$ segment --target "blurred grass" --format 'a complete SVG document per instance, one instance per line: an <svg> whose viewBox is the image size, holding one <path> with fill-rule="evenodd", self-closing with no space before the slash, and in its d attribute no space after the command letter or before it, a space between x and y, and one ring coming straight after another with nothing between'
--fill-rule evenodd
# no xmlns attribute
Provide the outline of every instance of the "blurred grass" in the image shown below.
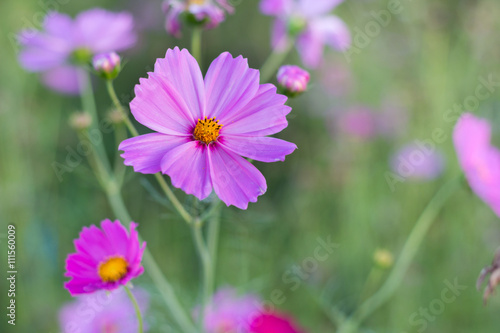
<svg viewBox="0 0 500 333"><path fill-rule="evenodd" d="M274 288L284 290L287 300L281 308L295 315L300 323L311 332L332 332L334 328L314 297L321 294L327 303L351 314L359 304L366 279L373 266L372 257L376 248L387 248L397 255L418 216L433 194L445 180L459 173L450 137L453 124L442 120L445 111L474 92L479 76L487 77L491 73L500 74L498 63L500 50L496 35L499 27L500 2L493 0L461 1L422 1L403 2L405 10L347 65L342 54L331 54L330 58L349 66L355 83L352 93L335 99L324 94L315 74L313 86L309 94L290 102L294 109L290 118L290 125L279 137L295 142L299 148L285 163L256 164L268 180L268 193L246 211L224 209L217 285L228 284L255 291L268 300ZM25 20L42 11L39 2L4 0L0 3L0 22L2 59L0 66L0 201L1 268L6 261L5 239L6 225L12 223L18 228L18 254L17 326L7 326L5 318L0 323L1 332L58 332L57 310L72 297L62 288L65 256L74 249L72 242L82 227L113 216L104 196L84 163L59 182L51 166L52 161L64 162L66 146L77 147L77 137L67 125L69 115L80 108L78 99L59 96L41 86L35 75L22 72L7 36L23 27ZM500 241L498 218L466 188L453 196L433 226L397 295L367 322L368 332L415 332L418 327L410 325L409 316L440 296L445 280L457 280L469 288L427 326L426 332L498 332L500 299L494 296L486 308L473 285L481 268L489 264ZM140 231L166 274L173 282L187 307L196 305L200 274L189 231L175 214L156 202L143 185L145 179L155 184L149 176L130 174L123 193L135 221L140 222ZM365 104L376 108L392 97L397 98L410 114L410 126L401 138L366 142L334 140L321 114L344 105ZM260 67L268 53L270 19L257 14L257 1L244 1L220 28L205 34L203 49L205 67L222 51L245 55L253 67ZM384 178L391 152L405 142L430 138L435 128L442 128L449 138L439 146L447 156L447 172L438 180L427 183L404 182L392 193ZM140 47L126 54L128 62L117 83L118 95L131 94L134 86L170 46L189 46L189 35L178 41L165 35L160 18L153 30L143 33ZM313 254L318 236L330 237L341 246L294 292L282 279L283 273ZM338 12L351 28L362 28L371 20L370 11L386 9L387 1L352 1L342 4ZM151 290L154 304L151 317L153 331L164 332L169 318L161 318L162 306L146 273L136 283ZM482 102L477 112L498 120L499 93L495 92L491 98ZM72 14L102 4L98 1L80 2L71 1L59 9ZM102 116L111 104L102 84L98 84L97 98ZM105 3L106 8L139 11L145 6L115 1ZM5 279L1 279L2 303L5 298ZM111 153L115 149L111 136L107 146ZM191 201L180 191L176 191L185 203ZM296 55L292 54L288 61L298 62ZM146 6L161 6L157 0Z"/></svg>

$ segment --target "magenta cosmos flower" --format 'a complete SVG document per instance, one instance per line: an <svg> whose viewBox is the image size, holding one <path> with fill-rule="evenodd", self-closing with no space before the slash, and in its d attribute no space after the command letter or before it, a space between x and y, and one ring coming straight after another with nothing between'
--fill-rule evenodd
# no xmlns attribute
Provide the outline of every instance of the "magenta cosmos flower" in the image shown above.
<svg viewBox="0 0 500 333"><path fill-rule="evenodd" d="M250 329L250 333L273 333L277 332L282 333L302 333L303 331L297 327L292 318L288 317L288 316L273 312L263 313L255 318L251 324Z"/></svg>
<svg viewBox="0 0 500 333"><path fill-rule="evenodd" d="M62 333L136 333L138 330L138 323L133 304L126 293L122 288L111 292L100 291L75 297L73 301L63 306L59 312L59 322ZM137 301L142 315L147 311L149 303L149 297L146 291L138 288L135 288L131 291Z"/></svg>
<svg viewBox="0 0 500 333"><path fill-rule="evenodd" d="M276 93L276 87L271 84L259 85L259 71L249 68L246 60L241 57L235 58L225 52L212 62L204 79L196 61L187 50L167 50L165 58L157 60L154 71L135 88L136 96L130 105L132 113L137 121L157 132L128 139L119 145L125 165L133 166L135 171L147 174L161 172L170 176L173 185L203 201L214 190L220 199L228 205L232 205L245 210L250 202L255 202L267 189L265 178L245 157L262 162L284 161L285 157L296 149L295 144L267 136L279 132L287 126L286 116L292 109L285 104L287 98Z"/></svg>
<svg viewBox="0 0 500 333"><path fill-rule="evenodd" d="M203 325L205 333L230 333L235 332L248 333L250 328L251 323L255 315L261 313L261 302L259 297L251 294L239 295L236 290L226 287L217 291L213 297L211 304L205 310L204 321ZM199 309L195 309L195 317L199 316Z"/></svg>
<svg viewBox="0 0 500 333"><path fill-rule="evenodd" d="M84 226L79 238L74 241L76 252L69 255L66 260L66 271L65 276L70 277L70 281L65 283L65 287L73 296L93 292L99 290L110 290L115 289L142 274L143 270L141 263L143 252L145 248L145 241L141 246L136 229L137 224L131 222L129 231L118 221L103 220L100 228L93 225L88 228Z"/></svg>
<svg viewBox="0 0 500 333"><path fill-rule="evenodd" d="M189 22L190 21L195 24L202 25L207 29L212 29L216 27L222 22L224 21L226 12L233 13L234 9L232 5L226 0L165 0L163 3L163 10L166 16L165 27L167 32L175 37L180 38L183 18Z"/></svg>
<svg viewBox="0 0 500 333"><path fill-rule="evenodd" d="M309 67L314 68L318 67L322 63L324 46L327 45L337 50L342 51L347 50L351 42L351 36L348 28L342 20L336 16L328 14L337 6L344 1L342 0L261 0L260 7L262 13L276 17L271 38L272 46L278 50L283 50L290 35L297 35L296 47L304 64Z"/></svg>
<svg viewBox="0 0 500 333"><path fill-rule="evenodd" d="M100 9L92 9L81 13L73 20L68 15L52 12L46 16L43 26L43 30L34 32L27 30L20 32L19 41L23 48L19 55L19 60L23 68L29 71L42 73L42 82L49 87L59 92L71 94L79 93L78 69L75 65L90 62L92 55L114 51L121 51L132 47L136 41L136 36L133 30L134 24L133 17L128 13L115 13Z"/></svg>
<svg viewBox="0 0 500 333"><path fill-rule="evenodd" d="M464 113L456 124L453 135L454 143L460 165L471 188L485 203L489 205L496 215L500 217L500 151L491 144L491 124L486 120L478 118L469 113Z"/></svg>

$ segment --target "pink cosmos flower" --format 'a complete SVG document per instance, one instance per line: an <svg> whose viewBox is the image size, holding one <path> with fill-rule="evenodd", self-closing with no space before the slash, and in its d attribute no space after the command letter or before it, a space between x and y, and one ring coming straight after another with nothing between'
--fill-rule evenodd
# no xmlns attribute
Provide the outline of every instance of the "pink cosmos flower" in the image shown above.
<svg viewBox="0 0 500 333"><path fill-rule="evenodd" d="M143 268L140 264L145 246L145 241L141 245L139 241L135 223L131 222L129 231L118 221L103 220L100 229L94 225L88 228L84 227L80 234L79 238L74 241L76 252L69 255L66 260L66 271L65 276L70 277L70 281L65 283L65 287L73 296L81 294L91 293L98 290L112 290L126 284L132 279L137 277L143 273Z"/></svg>
<svg viewBox="0 0 500 333"><path fill-rule="evenodd" d="M138 330L138 323L133 304L126 293L122 288L111 292L100 291L75 297L73 301L63 306L59 312L59 322L62 333L136 333ZM149 303L149 296L143 289L133 288L132 292L137 301L142 315L147 311ZM144 330L147 331L147 326Z"/></svg>
<svg viewBox="0 0 500 333"><path fill-rule="evenodd" d="M25 30L20 33L19 40L23 48L19 55L19 60L23 68L29 71L42 73L42 82L50 88L62 93L73 94L79 93L78 68L75 64L90 61L94 54L125 50L133 46L136 41L136 36L133 30L134 24L133 17L128 13L115 13L96 8L81 13L73 20L67 15L54 12L49 13L44 20L43 31L35 31Z"/></svg>
<svg viewBox="0 0 500 333"><path fill-rule="evenodd" d="M261 312L260 299L256 296L251 294L243 295L238 295L237 291L231 288L226 287L217 291L213 297L211 304L205 309L205 313L203 326L206 333L230 333L235 332L248 333L254 316ZM199 309L195 309L195 317L198 316Z"/></svg>
<svg viewBox="0 0 500 333"><path fill-rule="evenodd" d="M491 144L491 125L487 120L478 118L471 113L464 113L456 124L453 135L454 143L460 165L471 188L485 203L489 205L496 215L500 217L500 151Z"/></svg>
<svg viewBox="0 0 500 333"><path fill-rule="evenodd" d="M304 332L297 327L292 318L278 313L268 313L263 313L259 316L255 317L251 325L250 330L251 333L277 333L275 332L284 333L299 333Z"/></svg>
<svg viewBox="0 0 500 333"><path fill-rule="evenodd" d="M165 0L163 3L163 10L166 16L165 28L168 33L178 38L181 38L182 20L182 14L192 15L186 19L193 19L198 24L203 24L206 29L212 29L218 26L225 18L225 12L233 13L234 9L232 5L226 0Z"/></svg>
<svg viewBox="0 0 500 333"><path fill-rule="evenodd" d="M284 104L287 98L276 93L276 87L271 84L259 85L259 70L249 69L247 60L241 57L233 58L227 51L212 62L204 79L196 61L187 50L167 50L165 58L157 60L154 71L135 88L136 96L130 105L132 113L136 120L156 132L128 139L119 145L125 165L133 166L135 171L147 174L161 172L170 176L173 185L203 201L213 190L226 205L232 205L245 210L250 202L257 202L257 197L265 193L267 187L265 179L258 169L243 157L264 162L284 161L285 157L296 149L295 144L267 136L277 133L287 127L286 116L292 109Z"/></svg>
<svg viewBox="0 0 500 333"><path fill-rule="evenodd" d="M318 67L322 63L324 46L327 45L339 51L345 51L350 46L351 40L351 36L349 30L343 21L336 16L328 14L337 6L344 1L342 0L261 0L260 7L263 14L277 17L272 32L272 47L280 50L284 49L289 35L297 35L297 49L302 60L305 65L312 68Z"/></svg>

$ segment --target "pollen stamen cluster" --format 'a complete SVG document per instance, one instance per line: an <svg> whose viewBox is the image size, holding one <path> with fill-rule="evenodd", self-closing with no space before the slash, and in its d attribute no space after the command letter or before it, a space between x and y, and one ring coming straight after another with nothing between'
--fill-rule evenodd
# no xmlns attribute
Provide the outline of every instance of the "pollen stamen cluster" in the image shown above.
<svg viewBox="0 0 500 333"><path fill-rule="evenodd" d="M98 269L98 273L101 279L105 282L114 282L118 281L124 277L127 273L128 269L128 264L126 260L120 256L115 256L117 257L112 257L108 259L100 264Z"/></svg>
<svg viewBox="0 0 500 333"><path fill-rule="evenodd" d="M206 144L216 141L219 135L220 130L223 125L219 124L219 120L214 117L210 118L205 117L204 119L199 119L194 130L193 135L195 139Z"/></svg>

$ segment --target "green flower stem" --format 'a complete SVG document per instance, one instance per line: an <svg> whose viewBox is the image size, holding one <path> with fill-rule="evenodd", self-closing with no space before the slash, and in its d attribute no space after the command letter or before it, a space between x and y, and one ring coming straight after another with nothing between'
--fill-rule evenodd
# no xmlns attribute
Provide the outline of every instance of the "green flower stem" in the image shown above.
<svg viewBox="0 0 500 333"><path fill-rule="evenodd" d="M173 320L175 320L182 332L191 333L197 332L196 328L189 317L175 294L173 287L162 273L159 267L147 247L143 254L143 262L146 270L159 290L167 306L172 314ZM107 197L114 214L121 222L128 223L132 221L129 213L126 207L120 192L120 188L110 169L105 168L103 164L103 159L100 154L93 148L89 160L97 178L99 181ZM118 103L122 110L120 112L124 113L123 107ZM93 116L97 117L96 112ZM107 160L106 154L104 160Z"/></svg>
<svg viewBox="0 0 500 333"><path fill-rule="evenodd" d="M193 220L193 218L185 209L168 185L165 180L161 173L156 173L155 177L167 197L184 220L186 223L191 224ZM113 103L115 107L120 113L124 120L125 124L133 136L138 136L139 134L137 130L133 124L130 120L127 113L124 108L119 101L116 94L112 81L108 80L106 83L108 92Z"/></svg>
<svg viewBox="0 0 500 333"><path fill-rule="evenodd" d="M201 51L202 30L203 31L201 27L194 27L192 32L191 45L191 51L193 56L197 61L201 69L202 66Z"/></svg>
<svg viewBox="0 0 500 333"><path fill-rule="evenodd" d="M212 261L209 250L204 239L203 232L203 223L197 218L191 226L194 241L196 249L200 258L202 268L203 272L203 280L202 305L200 313L199 322L200 328L203 323L204 319L205 309L209 302L211 294L211 287L213 283L214 278Z"/></svg>
<svg viewBox="0 0 500 333"><path fill-rule="evenodd" d="M124 288L128 295L130 299L133 304L136 314L138 321L138 333L143 333L143 321L140 309L136 299L130 290L127 286L124 286Z"/></svg>
<svg viewBox="0 0 500 333"><path fill-rule="evenodd" d="M196 330L189 317L183 309L183 307L175 294L174 289L170 283L162 273L158 265L149 251L147 247L146 247L143 254L143 262L146 270L159 290L167 306L171 312L174 319L183 332L191 333L196 332ZM132 221L129 213L125 205L118 186L111 180L104 189L111 207L116 217L124 223L128 223Z"/></svg>
<svg viewBox="0 0 500 333"><path fill-rule="evenodd" d="M286 37L285 46L282 51L279 51L275 48L267 59L264 63L261 68L260 74L261 82L265 83L269 81L272 76L277 70L284 61L294 45L294 41L289 39L289 37Z"/></svg>
<svg viewBox="0 0 500 333"><path fill-rule="evenodd" d="M442 186L428 204L418 219L405 244L397 261L388 278L378 291L370 298L363 303L353 317L355 323L360 323L391 298L402 283L407 271L415 256L427 232L436 218L441 209L450 197L459 187L462 183L462 175L459 178L453 179ZM358 326L350 321L349 325Z"/></svg>
<svg viewBox="0 0 500 333"><path fill-rule="evenodd" d="M95 100L92 88L90 74L84 69L80 69L80 72L78 76L79 80L80 90L80 94L82 105L83 111L88 112L92 118L92 122L90 126L90 130L95 131L100 131L98 127L98 116L96 107ZM102 162L102 164L107 171L111 171L111 168L103 143L100 143L95 146L96 153L99 155L99 158Z"/></svg>

